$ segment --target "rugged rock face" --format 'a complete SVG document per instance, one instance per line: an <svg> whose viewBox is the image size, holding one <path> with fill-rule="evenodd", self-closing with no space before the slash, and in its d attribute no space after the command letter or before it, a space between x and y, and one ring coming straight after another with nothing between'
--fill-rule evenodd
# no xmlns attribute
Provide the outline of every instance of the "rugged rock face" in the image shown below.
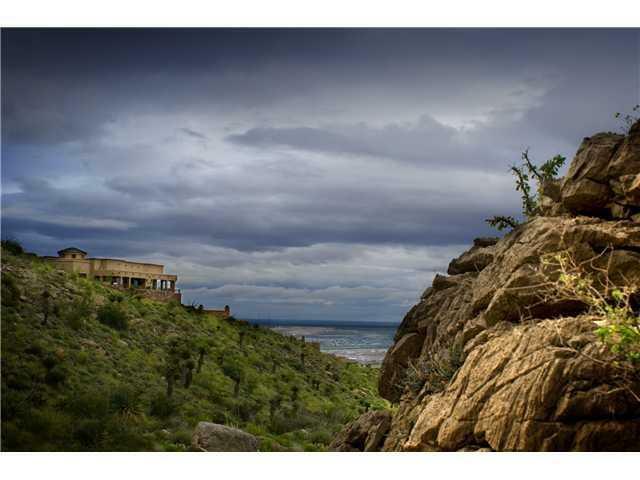
<svg viewBox="0 0 640 480"><path fill-rule="evenodd" d="M514 451L604 450L640 450L640 382L637 375L622 375L620 368L614 366L612 354L594 336L595 324L581 301L555 296L541 258L556 252L568 252L579 262L588 262L594 274L602 276L607 269L610 280L617 284L640 285L640 123L634 124L628 135L598 134L583 141L563 181L550 182L542 187L540 199L543 213L500 239L477 239L472 248L450 263L447 276L437 275L416 306L407 313L384 360L379 380L380 395L398 404L381 449L391 451L509 450ZM343 433L341 449L363 450L362 438L367 438L366 426L373 423L361 418L353 424Z"/></svg>
<svg viewBox="0 0 640 480"><path fill-rule="evenodd" d="M382 447L387 433L391 424L391 413L387 411L372 411L364 414L337 435L336 439L330 444L330 449L334 451L379 451Z"/></svg>
<svg viewBox="0 0 640 480"><path fill-rule="evenodd" d="M194 431L192 438L192 447L196 450L214 452L253 452L258 451L259 440L254 436L241 430L223 425L207 422L199 422Z"/></svg>

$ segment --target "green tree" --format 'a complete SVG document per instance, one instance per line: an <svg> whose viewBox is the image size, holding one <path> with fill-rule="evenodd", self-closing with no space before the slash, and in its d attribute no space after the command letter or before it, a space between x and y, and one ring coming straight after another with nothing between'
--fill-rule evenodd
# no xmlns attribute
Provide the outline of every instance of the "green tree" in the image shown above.
<svg viewBox="0 0 640 480"><path fill-rule="evenodd" d="M243 363L237 358L233 356L228 356L230 357L225 358L222 368L224 375L234 381L234 395L236 398L239 394L241 383L245 376L245 369Z"/></svg>

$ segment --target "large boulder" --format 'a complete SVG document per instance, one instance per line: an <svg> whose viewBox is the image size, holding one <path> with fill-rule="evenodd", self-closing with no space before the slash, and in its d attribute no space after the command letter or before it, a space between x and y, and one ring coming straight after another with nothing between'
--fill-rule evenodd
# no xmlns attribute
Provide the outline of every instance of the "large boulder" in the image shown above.
<svg viewBox="0 0 640 480"><path fill-rule="evenodd" d="M207 422L199 422L196 427L192 436L192 446L195 450L213 452L253 452L258 451L259 441L256 437L248 433L238 429L219 424Z"/></svg>
<svg viewBox="0 0 640 480"><path fill-rule="evenodd" d="M585 139L576 154L563 181L559 199L555 203L545 196L540 196L543 214L551 214L555 212L591 215L604 217L628 219L640 211L640 181L637 176L640 169L640 122L636 122L631 128L627 136L610 133L601 133Z"/></svg>
<svg viewBox="0 0 640 480"><path fill-rule="evenodd" d="M384 410L379 411L371 411L364 414L349 424L339 433L331 444L329 449L333 451L351 452L362 451L379 451L383 445L390 426L392 417L391 412Z"/></svg>
<svg viewBox="0 0 640 480"><path fill-rule="evenodd" d="M445 391L426 398L421 405L421 411L402 450L458 450L469 445L482 446L501 451L543 451L640 450L640 404L631 393L640 388L640 381L625 388L624 372L616 367L611 355L596 341L593 332L595 325L588 316L568 319L543 321L537 324L514 326L505 331L493 330L485 342L473 349L464 365Z"/></svg>
<svg viewBox="0 0 640 480"><path fill-rule="evenodd" d="M609 176L614 178L630 174L637 174L640 170L640 121L637 121L630 129L628 134L621 143L615 155L612 159L609 166Z"/></svg>

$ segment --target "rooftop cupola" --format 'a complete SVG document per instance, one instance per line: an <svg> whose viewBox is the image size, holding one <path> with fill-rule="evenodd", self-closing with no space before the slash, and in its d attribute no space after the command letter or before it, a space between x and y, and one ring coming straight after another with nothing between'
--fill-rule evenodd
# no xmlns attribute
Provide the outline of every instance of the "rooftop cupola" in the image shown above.
<svg viewBox="0 0 640 480"><path fill-rule="evenodd" d="M84 259L88 253L84 251L75 247L70 247L64 249L57 252L59 257L63 258L76 259Z"/></svg>

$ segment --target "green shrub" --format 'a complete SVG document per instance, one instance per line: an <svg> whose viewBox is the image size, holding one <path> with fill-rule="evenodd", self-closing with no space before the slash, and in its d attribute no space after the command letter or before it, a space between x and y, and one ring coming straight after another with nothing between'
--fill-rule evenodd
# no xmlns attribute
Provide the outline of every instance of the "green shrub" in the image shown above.
<svg viewBox="0 0 640 480"><path fill-rule="evenodd" d="M140 425L122 418L121 416L117 415L109 418L105 423L105 428L102 441L99 450L130 452L152 450L152 444L151 435L143 435Z"/></svg>
<svg viewBox="0 0 640 480"><path fill-rule="evenodd" d="M50 408L45 408L41 409L33 409L28 416L23 419L22 428L35 434L40 445L35 446L34 450L38 450L67 449L73 438L72 423L69 416L63 413Z"/></svg>
<svg viewBox="0 0 640 480"><path fill-rule="evenodd" d="M633 307L633 300L640 292L640 287L631 283L626 285L614 285L609 276L608 268L589 271L594 260L578 262L569 251L545 255L541 262L540 272L546 279L551 291L543 300L577 300L586 306L589 314L597 319L595 322L598 327L595 331L600 340L604 342L620 361L626 361L635 366L640 364L640 317ZM545 269L551 271L555 280L545 273Z"/></svg>
<svg viewBox="0 0 640 480"><path fill-rule="evenodd" d="M165 395L157 395L151 400L149 413L153 416L163 419L170 417L176 413L177 407L177 403L171 398L169 398Z"/></svg>
<svg viewBox="0 0 640 480"><path fill-rule="evenodd" d="M64 407L65 411L78 417L85 418L100 419L109 415L110 411L110 401L109 397L104 389L100 388L98 389L85 391L72 394L67 397L64 403Z"/></svg>
<svg viewBox="0 0 640 480"><path fill-rule="evenodd" d="M311 442L320 444L324 444L326 445L330 444L333 439L334 435L330 430L319 428L310 433L310 438L309 438Z"/></svg>
<svg viewBox="0 0 640 480"><path fill-rule="evenodd" d="M235 412L238 417L244 422L253 421L260 410L262 406L258 400L250 398L247 398L240 401L236 404Z"/></svg>
<svg viewBox="0 0 640 480"><path fill-rule="evenodd" d="M52 386L57 386L64 383L67 379L68 373L66 369L60 365L56 365L45 374L45 383Z"/></svg>
<svg viewBox="0 0 640 480"><path fill-rule="evenodd" d="M614 116L616 119L620 119L623 123L623 127L621 129L623 134L628 134L631 128L634 124L640 120L640 105L637 104L632 108L631 113L625 114L620 112L616 112Z"/></svg>
<svg viewBox="0 0 640 480"><path fill-rule="evenodd" d="M98 449L100 443L103 439L105 428L104 421L95 419L84 419L79 422L74 432L74 436L82 450L93 450Z"/></svg>
<svg viewBox="0 0 640 480"><path fill-rule="evenodd" d="M14 255L20 255L24 254L24 249L18 241L14 239L5 239L0 242L3 249Z"/></svg>
<svg viewBox="0 0 640 480"><path fill-rule="evenodd" d="M416 393L424 387L428 393L434 393L442 391L450 381L463 363L462 352L460 348L456 346L451 346L445 354L441 356L435 355L429 353L424 357L415 362L409 362L409 367L403 383Z"/></svg>
<svg viewBox="0 0 640 480"><path fill-rule="evenodd" d="M91 300L89 296L85 296L76 300L70 304L63 308L63 316L70 327L75 330L79 330L90 316L92 311Z"/></svg>
<svg viewBox="0 0 640 480"><path fill-rule="evenodd" d="M1 291L2 303L3 306L12 307L16 306L18 303L20 295L20 291L17 285L15 280L12 275L2 271L1 277L2 289Z"/></svg>
<svg viewBox="0 0 640 480"><path fill-rule="evenodd" d="M99 322L117 330L126 330L128 327L128 320L124 311L115 303L108 303L98 309L97 318Z"/></svg>
<svg viewBox="0 0 640 480"><path fill-rule="evenodd" d="M42 362L46 369L49 370L53 369L54 367L60 363L60 361L58 357L53 353L48 353L42 358Z"/></svg>
<svg viewBox="0 0 640 480"><path fill-rule="evenodd" d="M514 165L509 169L514 176L516 184L515 189L521 193L522 209L523 216L528 219L540 214L540 208L538 196L538 192L543 184L555 180L558 174L560 169L566 160L563 156L557 155L538 166L534 165L530 159L528 149L523 152L521 157L523 161L522 165L518 167ZM494 216L485 220L490 225L500 231L508 228L512 229L518 226L519 222L512 216ZM531 180L537 183L536 192L532 192Z"/></svg>
<svg viewBox="0 0 640 480"><path fill-rule="evenodd" d="M140 412L140 394L130 387L126 386L119 386L111 393L110 400L110 410L115 413L123 415L138 415Z"/></svg>
<svg viewBox="0 0 640 480"><path fill-rule="evenodd" d="M191 441L192 433L190 429L180 428L172 432L170 436L170 440L175 444L181 445L184 447L188 447L191 445Z"/></svg>

